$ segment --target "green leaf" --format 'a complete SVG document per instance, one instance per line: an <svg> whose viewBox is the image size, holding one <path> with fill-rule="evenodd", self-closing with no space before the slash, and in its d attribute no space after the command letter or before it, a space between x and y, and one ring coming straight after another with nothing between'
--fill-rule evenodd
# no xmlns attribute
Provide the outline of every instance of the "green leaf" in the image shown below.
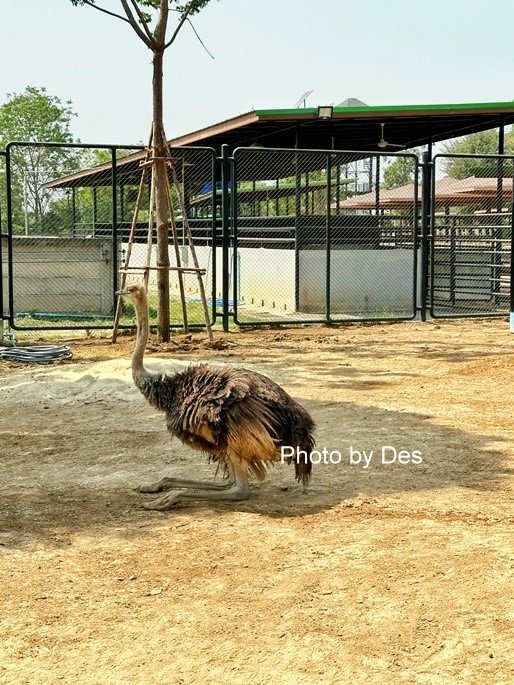
<svg viewBox="0 0 514 685"><path fill-rule="evenodd" d="M485 155L490 154L497 154L499 138L497 130L488 130L482 132L471 134L458 139L445 145L443 149L445 153ZM462 179L474 176L491 176L491 161L482 158L465 158L455 159L447 158L445 166L445 170L448 175L458 179ZM511 155L514 151L514 140L512 130L505 134L505 153Z"/></svg>

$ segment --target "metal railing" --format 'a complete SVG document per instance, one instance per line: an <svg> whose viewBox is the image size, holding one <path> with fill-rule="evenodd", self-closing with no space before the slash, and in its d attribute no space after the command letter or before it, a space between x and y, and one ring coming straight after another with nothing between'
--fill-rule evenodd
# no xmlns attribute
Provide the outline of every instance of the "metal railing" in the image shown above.
<svg viewBox="0 0 514 685"><path fill-rule="evenodd" d="M504 316L510 309L510 286L512 229L514 218L513 185L514 157L503 155L441 155L434 156L432 175L430 292L430 314L435 317ZM444 175L452 169L465 178L458 179ZM477 175L466 175L472 171Z"/></svg>

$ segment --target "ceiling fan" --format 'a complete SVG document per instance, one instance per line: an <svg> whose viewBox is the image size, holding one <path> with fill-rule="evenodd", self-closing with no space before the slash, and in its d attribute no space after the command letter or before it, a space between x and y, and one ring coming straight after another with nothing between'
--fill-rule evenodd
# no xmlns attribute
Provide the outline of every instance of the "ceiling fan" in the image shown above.
<svg viewBox="0 0 514 685"><path fill-rule="evenodd" d="M385 140L384 135L384 131L385 123L380 123L381 129L381 137L378 143L377 144L379 148L384 149L388 147L402 148L405 146L404 145L392 143Z"/></svg>

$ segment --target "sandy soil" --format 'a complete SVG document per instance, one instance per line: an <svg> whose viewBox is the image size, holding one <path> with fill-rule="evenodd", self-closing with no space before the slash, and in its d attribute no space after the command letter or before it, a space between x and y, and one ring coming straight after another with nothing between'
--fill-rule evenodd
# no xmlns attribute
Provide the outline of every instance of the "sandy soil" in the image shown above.
<svg viewBox="0 0 514 685"><path fill-rule="evenodd" d="M506 685L514 682L513 637L514 608L513 593L514 338L504 321L467 321L253 331L218 336L217 350L205 347L202 336L151 346L151 364L184 364L189 360L241 363L271 375L311 410L318 424L318 446L341 451L342 463L317 466L307 495L294 483L292 467L277 466L263 484L255 484L252 499L242 503L189 503L166 513L143 511L137 486L168 474L208 478L213 471L204 458L169 440L163 421L132 385L129 368L130 337L114 345L98 339L73 342L74 361L40 369L4 362L0 367L1 406L0 593L0 681L6 685L214 683L234 684L357 684ZM422 453L422 464L381 464L382 445ZM370 468L349 464L349 448L374 453Z"/></svg>

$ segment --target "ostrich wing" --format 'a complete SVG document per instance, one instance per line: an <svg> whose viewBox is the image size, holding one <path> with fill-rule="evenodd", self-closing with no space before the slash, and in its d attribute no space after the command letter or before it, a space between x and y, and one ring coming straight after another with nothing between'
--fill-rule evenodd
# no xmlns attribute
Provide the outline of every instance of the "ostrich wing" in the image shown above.
<svg viewBox="0 0 514 685"><path fill-rule="evenodd" d="M260 384L256 374L231 367L213 367L206 365L190 366L185 372L162 378L161 407L166 411L169 430L187 444L209 452L221 455L231 452L248 461L276 460L278 456L275 428L276 418L272 409L272 399ZM167 403L162 403L162 396L168 397Z"/></svg>

